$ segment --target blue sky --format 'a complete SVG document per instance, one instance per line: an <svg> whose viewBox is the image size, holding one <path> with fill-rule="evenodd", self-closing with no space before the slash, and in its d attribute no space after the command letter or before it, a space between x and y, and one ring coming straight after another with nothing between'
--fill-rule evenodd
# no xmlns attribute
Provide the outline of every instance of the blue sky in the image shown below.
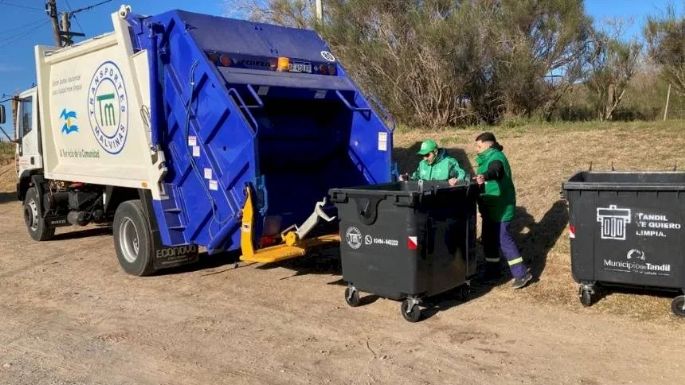
<svg viewBox="0 0 685 385"><path fill-rule="evenodd" d="M33 46L37 44L53 44L51 26L44 10L44 0L0 0L0 67L0 94L11 94L30 87L35 80L35 69L33 59ZM123 3L131 5L134 12L144 14L156 14L172 9L183 9L196 12L218 15L227 13L226 0L116 0L77 14L76 19L72 21L72 31L85 32L88 38L111 30L109 15ZM685 0L586 0L585 5L589 15L593 17L596 25L600 27L612 18L619 18L629 22L624 34L625 38L640 38L642 27L648 15L663 13L668 4L674 4L681 13L685 6ZM100 2L104 0L57 0L59 10L74 10Z"/></svg>

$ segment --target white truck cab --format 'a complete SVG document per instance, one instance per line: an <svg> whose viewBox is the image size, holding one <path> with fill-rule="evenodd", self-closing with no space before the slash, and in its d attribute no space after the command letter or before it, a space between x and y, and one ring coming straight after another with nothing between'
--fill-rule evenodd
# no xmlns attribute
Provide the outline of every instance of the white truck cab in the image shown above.
<svg viewBox="0 0 685 385"><path fill-rule="evenodd" d="M18 180L22 180L22 176L34 170L43 168L40 128L40 121L38 117L37 98L37 89L34 87L19 94L15 101L17 108L16 114L17 118L14 123L14 128L16 143L17 174Z"/></svg>

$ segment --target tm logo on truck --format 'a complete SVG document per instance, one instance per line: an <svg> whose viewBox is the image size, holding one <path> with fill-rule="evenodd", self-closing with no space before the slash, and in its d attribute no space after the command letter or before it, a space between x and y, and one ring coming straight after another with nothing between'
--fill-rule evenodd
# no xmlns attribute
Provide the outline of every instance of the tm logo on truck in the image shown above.
<svg viewBox="0 0 685 385"><path fill-rule="evenodd" d="M123 77L117 65L111 61L106 61L98 67L90 83L88 91L88 111L90 124L96 139L103 149L111 154L118 154L124 147L128 131L128 101Z"/></svg>

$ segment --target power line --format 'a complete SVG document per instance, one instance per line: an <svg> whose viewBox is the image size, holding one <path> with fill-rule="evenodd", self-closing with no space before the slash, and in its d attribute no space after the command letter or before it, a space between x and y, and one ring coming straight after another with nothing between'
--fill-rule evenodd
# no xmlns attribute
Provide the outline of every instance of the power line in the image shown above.
<svg viewBox="0 0 685 385"><path fill-rule="evenodd" d="M37 24L31 26L31 28L26 31L23 31L3 40L0 44L0 48L8 45L23 38L36 32L38 28L44 25L49 23L49 20L44 20Z"/></svg>
<svg viewBox="0 0 685 385"><path fill-rule="evenodd" d="M0 35L5 35L11 32L12 32L23 29L29 26L32 26L39 22L44 21L44 20L45 19L42 18L34 20L32 22L18 26L10 28L1 32L0 31Z"/></svg>
<svg viewBox="0 0 685 385"><path fill-rule="evenodd" d="M113 0L106 0L95 4L93 4L89 6L83 7L73 11L74 12L69 12L72 14L78 13L84 11L89 10L98 6L104 4L111 2Z"/></svg>
<svg viewBox="0 0 685 385"><path fill-rule="evenodd" d="M7 1L2 1L0 4L12 7L14 7L29 10L44 12L44 9L33 7L18 4L10 3L5 2Z"/></svg>
<svg viewBox="0 0 685 385"><path fill-rule="evenodd" d="M80 23L80 22L74 13L73 14L72 8L69 2L69 0L66 0L67 7L69 10L70 15L73 17L81 32L85 33L85 31Z"/></svg>

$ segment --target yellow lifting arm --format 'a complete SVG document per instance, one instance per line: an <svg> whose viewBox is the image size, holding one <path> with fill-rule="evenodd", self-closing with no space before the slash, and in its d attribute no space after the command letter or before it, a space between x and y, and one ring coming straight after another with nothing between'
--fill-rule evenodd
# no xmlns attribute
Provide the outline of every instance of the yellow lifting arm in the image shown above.
<svg viewBox="0 0 685 385"><path fill-rule="evenodd" d="M306 255L309 249L329 244L339 243L340 239L339 234L333 234L305 239L299 239L294 231L288 231L282 235L284 244L277 245L255 250L253 241L254 237L254 209L251 188L246 188L246 200L243 209L242 215L241 238L241 260L246 262L271 263L303 256Z"/></svg>

